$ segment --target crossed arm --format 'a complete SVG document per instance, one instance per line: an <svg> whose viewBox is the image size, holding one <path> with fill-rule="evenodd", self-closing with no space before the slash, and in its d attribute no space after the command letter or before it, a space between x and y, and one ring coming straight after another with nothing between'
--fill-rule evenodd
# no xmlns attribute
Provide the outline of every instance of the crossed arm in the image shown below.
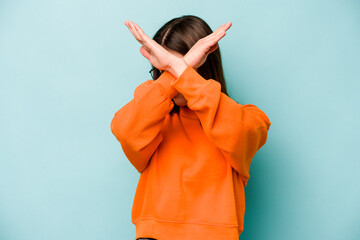
<svg viewBox="0 0 360 240"><path fill-rule="evenodd" d="M230 22L223 24L216 30L212 33L205 37L201 39L187 52L185 56L181 57L176 56L168 51L163 47L144 33L142 29L135 23L129 20L125 20L125 24L129 29L138 42L141 44L140 51L143 56L148 59L153 66L160 70L165 70L173 74L176 78L180 76L187 66L191 66L193 68L199 68L206 60L207 56L218 48L218 41L226 35L226 31L231 27L232 23Z"/></svg>
<svg viewBox="0 0 360 240"><path fill-rule="evenodd" d="M116 112L111 124L111 130L121 144L127 157L140 173L145 169L151 156L163 139L161 132L164 119L173 107L172 97L176 96L176 91L181 92L187 100L188 106L196 112L207 136L220 150L231 165L241 177L245 187L249 178L249 170L251 161L255 154L265 143L271 122L264 112L254 105L250 104L243 105L236 102L222 92L220 83L212 79L206 80L194 70L206 60L206 55L217 48L217 42L224 34L231 24L225 24L207 38L200 39L189 51L186 55L180 58L172 54L145 35L137 25L126 21L125 23L138 41L144 45L139 50L154 66L161 70L167 70L155 81L149 80L139 85L136 89L132 100Z"/></svg>

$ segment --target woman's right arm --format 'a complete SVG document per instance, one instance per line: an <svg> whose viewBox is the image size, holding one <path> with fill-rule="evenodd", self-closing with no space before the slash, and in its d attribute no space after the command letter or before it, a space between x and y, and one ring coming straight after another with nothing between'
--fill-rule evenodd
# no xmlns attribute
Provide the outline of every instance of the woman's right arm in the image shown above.
<svg viewBox="0 0 360 240"><path fill-rule="evenodd" d="M169 84L175 78L169 71L164 71L157 80L148 80L137 86L134 92L134 98L115 113L111 123L111 131L120 143L127 158L140 174L143 172L147 166L151 157L163 139L161 131L165 117L172 109L174 105L171 99L179 92Z"/></svg>

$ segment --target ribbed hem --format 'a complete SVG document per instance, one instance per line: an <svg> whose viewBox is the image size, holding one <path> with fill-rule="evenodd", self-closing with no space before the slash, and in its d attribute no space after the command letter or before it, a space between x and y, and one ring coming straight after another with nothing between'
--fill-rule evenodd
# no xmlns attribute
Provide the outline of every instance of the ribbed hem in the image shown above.
<svg viewBox="0 0 360 240"><path fill-rule="evenodd" d="M191 93L195 90L196 94L200 94L202 90L208 86L211 82L211 81L205 79L194 69L190 66L188 65L186 68L178 78L173 78L170 83L171 86L183 94L188 95L194 95ZM214 82L215 80L210 79Z"/></svg>
<svg viewBox="0 0 360 240"><path fill-rule="evenodd" d="M187 222L181 222L173 221L173 222L158 220L154 218L148 217L150 218L142 218L134 221L136 228L136 235L135 240L138 238L154 238L158 240L199 240L203 239L210 240L238 240L242 229L235 225L212 225L203 223Z"/></svg>
<svg viewBox="0 0 360 240"><path fill-rule="evenodd" d="M178 91L173 87L170 84L171 81L177 78L169 72L167 71L166 71L162 73L158 79L154 80L156 83L160 84L166 95L170 100L177 95Z"/></svg>

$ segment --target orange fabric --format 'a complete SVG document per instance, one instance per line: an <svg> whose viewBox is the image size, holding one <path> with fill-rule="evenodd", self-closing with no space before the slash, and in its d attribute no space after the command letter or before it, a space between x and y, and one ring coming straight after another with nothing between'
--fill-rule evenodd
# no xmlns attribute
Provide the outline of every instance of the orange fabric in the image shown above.
<svg viewBox="0 0 360 240"><path fill-rule="evenodd" d="M197 240L202 239L215 240L237 240L243 230L243 224L245 209L245 187L249 178L250 163L257 151L265 144L271 123L264 112L252 104L241 105L222 93L220 83L212 79L206 80L189 65L178 78L166 71L156 80L146 80L135 89L133 99L116 112L111 122L111 131L120 143L126 157L141 175L137 186L132 209L132 221L136 226L136 238L151 237L160 240ZM171 99L179 92L186 98L188 107L180 107L180 112L171 116L169 113L174 105Z"/></svg>

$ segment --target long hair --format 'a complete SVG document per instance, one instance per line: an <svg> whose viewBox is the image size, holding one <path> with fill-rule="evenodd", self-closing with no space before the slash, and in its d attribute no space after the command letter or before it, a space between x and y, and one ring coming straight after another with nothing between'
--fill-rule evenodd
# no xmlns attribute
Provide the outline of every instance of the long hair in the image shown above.
<svg viewBox="0 0 360 240"><path fill-rule="evenodd" d="M205 37L213 32L208 24L202 19L196 16L190 15L184 15L180 17L174 18L163 25L155 34L153 38L156 42L165 48L175 51L183 55L185 55L198 40ZM218 48L207 56L206 61L196 70L205 80L212 79L221 83L221 91L228 96L223 70L220 49L220 45ZM153 80L156 80L161 74L160 70L156 68L152 64L153 74ZM179 112L179 106L174 103L174 106L169 115Z"/></svg>

